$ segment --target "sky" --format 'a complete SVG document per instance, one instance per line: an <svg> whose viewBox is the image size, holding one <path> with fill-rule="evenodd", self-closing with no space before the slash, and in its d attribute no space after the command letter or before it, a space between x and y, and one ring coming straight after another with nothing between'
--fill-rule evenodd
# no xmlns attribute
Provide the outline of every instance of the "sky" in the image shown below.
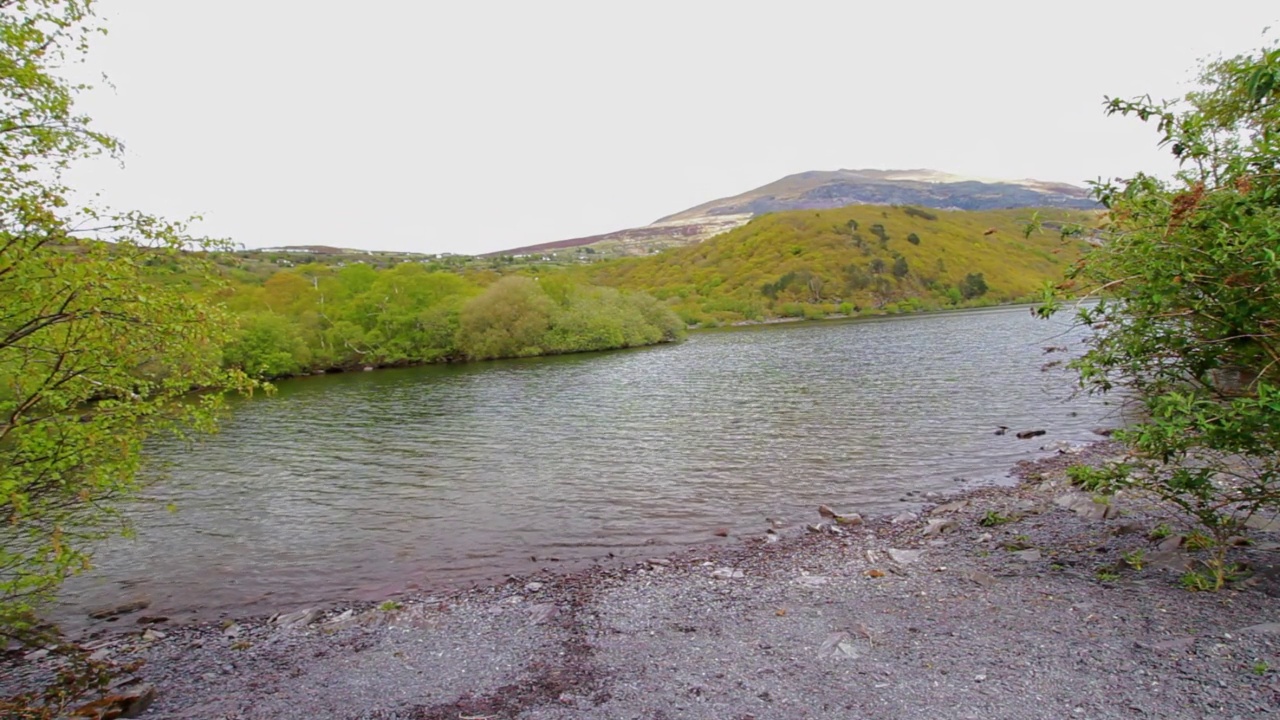
<svg viewBox="0 0 1280 720"><path fill-rule="evenodd" d="M127 144L124 166L99 160L80 167L73 180L83 192L100 191L107 204L179 218L200 213L196 231L252 247L306 244L420 252L480 253L644 225L665 215L806 170L926 168L972 176L1073 182L1172 169L1152 129L1134 120L1104 117L1104 95L1175 97L1187 92L1199 60L1256 49L1280 13L1273 0L1012 2L622 1L372 0L350 3L291 0L101 0L98 6L110 32L93 46L85 70L111 79L80 99L80 108Z"/></svg>

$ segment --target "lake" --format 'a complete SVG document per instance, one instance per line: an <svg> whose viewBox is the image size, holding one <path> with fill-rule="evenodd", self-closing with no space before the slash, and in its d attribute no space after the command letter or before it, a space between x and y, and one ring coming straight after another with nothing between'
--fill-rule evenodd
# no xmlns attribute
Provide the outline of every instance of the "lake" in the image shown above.
<svg viewBox="0 0 1280 720"><path fill-rule="evenodd" d="M1044 352L1046 345L1079 348L1084 332L1060 321L1037 321L1022 307L940 314L750 327L696 333L685 343L619 352L309 377L280 382L273 396L235 401L221 433L194 446L153 442L150 456L168 466L168 476L128 509L138 534L103 545L92 571L67 583L58 615L71 627L83 622L84 609L144 596L152 603L145 613L179 621L270 613L341 600L378 599L408 589L434 590L614 556L646 558L698 543L725 542L713 534L725 527L735 536L760 535L769 517L813 523L818 503L865 514L890 513L919 502L919 493L956 491L969 483L1007 482L1009 468L1054 441L1096 441L1092 428L1118 425L1117 411L1097 398L1076 397L1068 371L1040 367L1064 354ZM1047 429L1044 437L1018 441L1014 430Z"/></svg>

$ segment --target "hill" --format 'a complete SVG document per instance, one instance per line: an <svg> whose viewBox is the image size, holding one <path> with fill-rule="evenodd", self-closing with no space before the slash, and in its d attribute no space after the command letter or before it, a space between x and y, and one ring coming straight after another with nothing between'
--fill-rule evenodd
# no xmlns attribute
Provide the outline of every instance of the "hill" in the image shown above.
<svg viewBox="0 0 1280 720"><path fill-rule="evenodd" d="M964 177L931 170L844 170L797 173L732 197L716 199L662 218L649 225L602 234L543 243L490 253L485 256L521 256L590 247L593 254L632 256L649 254L671 247L694 244L747 223L753 217L772 212L803 209L830 209L854 204L909 205L942 209L989 210L1029 207L1097 209L1086 189L1068 184L1033 180L992 180Z"/></svg>
<svg viewBox="0 0 1280 720"><path fill-rule="evenodd" d="M1086 238L1097 217L1093 212L1069 209L970 211L928 210L912 206L893 207L856 205L843 208L772 213L697 245L675 248L655 256L614 260L576 268L570 271L594 284L646 291L667 302L687 323L709 324L788 317L820 317L834 313L894 312L1008 302L1032 297L1047 283L1061 282L1064 270L1090 246ZM1027 227L1035 213L1043 224L1037 231Z"/></svg>

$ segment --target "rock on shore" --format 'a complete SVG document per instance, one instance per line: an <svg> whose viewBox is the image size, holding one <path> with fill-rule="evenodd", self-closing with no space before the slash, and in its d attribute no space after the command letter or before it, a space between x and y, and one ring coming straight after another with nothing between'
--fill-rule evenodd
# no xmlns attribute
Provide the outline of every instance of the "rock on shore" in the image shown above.
<svg viewBox="0 0 1280 720"><path fill-rule="evenodd" d="M1274 535L1258 532L1253 545L1232 550L1254 572L1220 593L1191 593L1179 587L1180 568L1195 558L1183 548L1161 550L1150 529L1173 522L1154 506L1133 498L1117 498L1114 513L1081 512L1061 478L1065 464L1107 453L1105 443L1068 460L1061 456L1019 469L1027 480L1017 488L986 488L913 517L866 519L859 525L827 524L829 531L785 533L774 543L760 539L725 548L699 549L626 567L527 578L447 597L321 613L299 610L270 621L240 621L234 637L217 625L176 628L163 637L121 639L106 648L114 661L143 660L139 678L159 690L144 717L167 718L663 718L1008 718L1261 717L1280 709L1280 579ZM1166 563L1125 562L1169 552Z"/></svg>

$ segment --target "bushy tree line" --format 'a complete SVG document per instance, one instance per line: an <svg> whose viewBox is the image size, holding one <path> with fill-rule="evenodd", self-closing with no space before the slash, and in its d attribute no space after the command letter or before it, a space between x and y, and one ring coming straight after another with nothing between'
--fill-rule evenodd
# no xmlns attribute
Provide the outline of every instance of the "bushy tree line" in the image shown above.
<svg viewBox="0 0 1280 720"><path fill-rule="evenodd" d="M221 297L235 315L233 339L223 348L224 363L256 377L279 377L317 370L366 366L386 366L579 352L649 345L681 338L684 325L671 311L646 294L570 283L563 275L537 279L511 275L484 287L456 273L430 270L416 263L404 263L383 271L358 263L338 269L314 264L277 272L260 285L236 284Z"/></svg>

